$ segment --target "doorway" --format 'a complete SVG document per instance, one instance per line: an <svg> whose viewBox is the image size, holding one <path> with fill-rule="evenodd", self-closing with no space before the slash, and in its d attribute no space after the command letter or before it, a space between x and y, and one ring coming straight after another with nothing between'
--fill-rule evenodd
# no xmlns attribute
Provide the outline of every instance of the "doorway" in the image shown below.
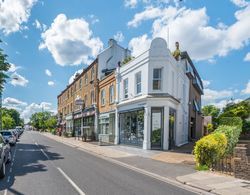
<svg viewBox="0 0 250 195"><path fill-rule="evenodd" d="M162 149L163 147L163 108L152 108L151 111L151 149Z"/></svg>
<svg viewBox="0 0 250 195"><path fill-rule="evenodd" d="M176 110L171 108L169 110L169 150L173 149L175 145L175 137L176 121Z"/></svg>

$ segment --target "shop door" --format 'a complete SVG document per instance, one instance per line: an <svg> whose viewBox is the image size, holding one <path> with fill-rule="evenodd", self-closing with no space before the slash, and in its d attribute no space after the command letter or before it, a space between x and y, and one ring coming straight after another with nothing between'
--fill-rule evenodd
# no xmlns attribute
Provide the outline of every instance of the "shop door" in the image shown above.
<svg viewBox="0 0 250 195"><path fill-rule="evenodd" d="M162 149L163 143L163 108L152 108L151 111L151 149Z"/></svg>

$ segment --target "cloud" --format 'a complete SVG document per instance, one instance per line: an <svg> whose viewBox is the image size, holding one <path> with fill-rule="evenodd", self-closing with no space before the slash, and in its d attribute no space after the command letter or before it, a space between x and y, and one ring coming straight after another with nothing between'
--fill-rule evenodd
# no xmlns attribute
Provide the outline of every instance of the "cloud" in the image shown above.
<svg viewBox="0 0 250 195"><path fill-rule="evenodd" d="M248 52L245 57L244 60L245 61L246 61L250 62L250 52Z"/></svg>
<svg viewBox="0 0 250 195"><path fill-rule="evenodd" d="M70 78L68 82L70 84L73 82L77 74L81 74L83 71L83 69L79 69L81 70L77 70Z"/></svg>
<svg viewBox="0 0 250 195"><path fill-rule="evenodd" d="M42 31L44 31L48 28L47 27L46 25L41 23L36 19L34 23L33 22L33 26L37 27L35 28L40 30Z"/></svg>
<svg viewBox="0 0 250 195"><path fill-rule="evenodd" d="M221 99L228 98L232 97L233 95L233 91L229 90L224 90L218 91L210 89L206 88L208 89L204 89L204 95L202 97L203 100L208 102Z"/></svg>
<svg viewBox="0 0 250 195"><path fill-rule="evenodd" d="M27 103L17 99L9 97L5 98L3 101L3 105L6 106L15 106L13 107L20 106L26 106L27 104Z"/></svg>
<svg viewBox="0 0 250 195"><path fill-rule="evenodd" d="M91 24L94 24L99 22L100 21L94 14L90 14L92 15L89 15L89 17L91 20Z"/></svg>
<svg viewBox="0 0 250 195"><path fill-rule="evenodd" d="M125 0L124 3L125 7L134 8L137 6L138 0Z"/></svg>
<svg viewBox="0 0 250 195"><path fill-rule="evenodd" d="M223 109L227 104L232 103L238 103L244 100L242 99L234 99L236 100L232 99L228 100L224 99L225 100L221 100L218 102L214 102L210 104L213 105L217 107L218 108Z"/></svg>
<svg viewBox="0 0 250 195"><path fill-rule="evenodd" d="M14 86L23 86L23 87L27 86L28 82L29 82L26 78L15 72L11 75L11 77L12 79L10 83Z"/></svg>
<svg viewBox="0 0 250 195"><path fill-rule="evenodd" d="M48 85L50 86L54 86L56 84L52 81L48 81Z"/></svg>
<svg viewBox="0 0 250 195"><path fill-rule="evenodd" d="M241 94L249 95L250 93L250 80L249 80L246 86L246 88L241 91L243 93Z"/></svg>
<svg viewBox="0 0 250 195"><path fill-rule="evenodd" d="M103 43L101 41L98 37L93 37L93 34L89 27L89 24L85 20L81 18L73 19L67 19L66 15L60 13L54 20L50 27L46 31L42 33L41 38L42 36L43 42L39 46L40 50L47 48L52 55L54 59L57 64L62 66L73 65L77 65L82 63L89 64L93 58L97 56L97 54L101 51L103 47Z"/></svg>
<svg viewBox="0 0 250 195"><path fill-rule="evenodd" d="M119 31L114 35L114 39L119 42L123 42L124 40L124 36L122 32L120 31Z"/></svg>
<svg viewBox="0 0 250 195"><path fill-rule="evenodd" d="M37 1L38 0L1 0L0 3L0 30L2 30L4 34L8 35L8 34L19 31L25 28L22 24L27 22L29 18L31 10L34 5Z"/></svg>
<svg viewBox="0 0 250 195"><path fill-rule="evenodd" d="M236 6L240 7L244 7L250 4L248 3L250 2L246 2L245 0L232 0L230 1L236 5Z"/></svg>
<svg viewBox="0 0 250 195"><path fill-rule="evenodd" d="M129 44L129 48L132 52L132 56L136 56L135 57L146 51L150 47L151 39L148 38L147 34L144 34L144 35L137 37L134 38L130 40Z"/></svg>
<svg viewBox="0 0 250 195"><path fill-rule="evenodd" d="M211 81L207 80L202 80L202 81L204 88L207 88L211 83Z"/></svg>
<svg viewBox="0 0 250 195"><path fill-rule="evenodd" d="M50 70L46 69L45 72L46 75L50 77L52 76L52 74Z"/></svg>
<svg viewBox="0 0 250 195"><path fill-rule="evenodd" d="M207 11L205 7L197 9L189 9L184 7L180 8L170 6L166 8L158 7L146 7L144 11L136 14L132 20L128 22L128 25L132 27L136 27L144 21L153 20L152 27L152 34L150 37L147 33L148 39L152 39L156 37L161 37L168 41L168 34L170 38L169 46L171 50L175 49L174 43L179 40L180 44L180 49L188 51L193 60L207 60L212 59L217 56L226 56L230 51L239 49L249 44L250 36L250 31L248 30L250 27L250 4L245 7L241 8L235 12L235 22L230 25L218 26L211 26L209 23L209 16L207 15Z"/></svg>
<svg viewBox="0 0 250 195"><path fill-rule="evenodd" d="M21 68L21 66L17 66L14 64L10 63L10 67L8 71L8 72L12 73L17 71L17 70Z"/></svg>
<svg viewBox="0 0 250 195"><path fill-rule="evenodd" d="M47 102L41 102L40 104L34 103L32 103L25 107L23 111L21 113L21 118L23 118L25 122L25 123L29 122L29 120L32 114L33 114L37 112L48 111L53 113L54 115L56 112L53 108L51 103Z"/></svg>

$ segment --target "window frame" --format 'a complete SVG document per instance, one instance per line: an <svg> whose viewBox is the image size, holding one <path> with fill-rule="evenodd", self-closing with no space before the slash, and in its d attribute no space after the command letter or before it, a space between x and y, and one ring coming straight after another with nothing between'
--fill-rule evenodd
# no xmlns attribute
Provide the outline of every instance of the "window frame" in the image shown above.
<svg viewBox="0 0 250 195"><path fill-rule="evenodd" d="M135 94L138 95L142 93L142 76L141 71L140 71L136 73L135 76ZM140 85L140 92L138 92L138 85ZM140 82L138 82L138 77L140 74Z"/></svg>
<svg viewBox="0 0 250 195"><path fill-rule="evenodd" d="M105 98L106 94L106 93L105 89L102 89L101 92L101 106L105 106L106 100L106 96Z"/></svg>
<svg viewBox="0 0 250 195"><path fill-rule="evenodd" d="M128 98L128 78L127 78L123 80L123 98L126 99ZM126 89L125 86L125 81L126 83Z"/></svg>
<svg viewBox="0 0 250 195"><path fill-rule="evenodd" d="M162 90L162 68L153 68L153 73L152 84L152 88L155 92L156 91ZM155 78L154 76L154 72L155 70L159 70L160 72L160 73L159 76L160 74L159 78ZM160 82L160 84L159 88L155 89L157 88L154 88L154 82L156 81Z"/></svg>
<svg viewBox="0 0 250 195"><path fill-rule="evenodd" d="M109 86L109 103L112 104L114 103L114 100L115 98L114 98L114 85L113 84ZM111 91L112 91L112 94L111 94ZM112 89L112 90L111 90Z"/></svg>

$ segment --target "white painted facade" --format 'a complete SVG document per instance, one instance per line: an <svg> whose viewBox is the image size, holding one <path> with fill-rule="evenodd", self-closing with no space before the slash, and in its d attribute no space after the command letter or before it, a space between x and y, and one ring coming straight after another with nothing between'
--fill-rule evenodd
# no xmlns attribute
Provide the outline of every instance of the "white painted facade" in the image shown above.
<svg viewBox="0 0 250 195"><path fill-rule="evenodd" d="M177 147L188 142L188 112L189 90L189 80L186 74L186 69L185 64L180 61L176 61L168 48L165 40L160 38L155 38L152 42L149 50L143 53L128 63L116 69L116 83L117 81L116 98L117 107L116 114L116 132L115 142L117 145L120 141L120 133L119 114L125 111L134 110L139 108L144 110L144 130L143 143L142 145L143 149L151 149L151 133L152 119L151 114L152 108L162 108L163 112L163 129L161 149L165 150L169 150L169 109L175 109L176 113L174 136L174 142ZM159 90L153 90L153 73L156 68L161 69L161 86ZM140 72L141 74L141 93L136 94L136 74ZM128 97L125 99L124 88L124 80L128 79Z"/></svg>
<svg viewBox="0 0 250 195"><path fill-rule="evenodd" d="M119 45L117 43L114 39L110 39L108 45L109 45L108 48L107 48L100 53L98 55L98 79L101 80L101 79L104 75L104 73L102 71L106 69L107 70L115 69L117 66L118 62L121 62L128 57L131 56L131 51L122 47Z"/></svg>

